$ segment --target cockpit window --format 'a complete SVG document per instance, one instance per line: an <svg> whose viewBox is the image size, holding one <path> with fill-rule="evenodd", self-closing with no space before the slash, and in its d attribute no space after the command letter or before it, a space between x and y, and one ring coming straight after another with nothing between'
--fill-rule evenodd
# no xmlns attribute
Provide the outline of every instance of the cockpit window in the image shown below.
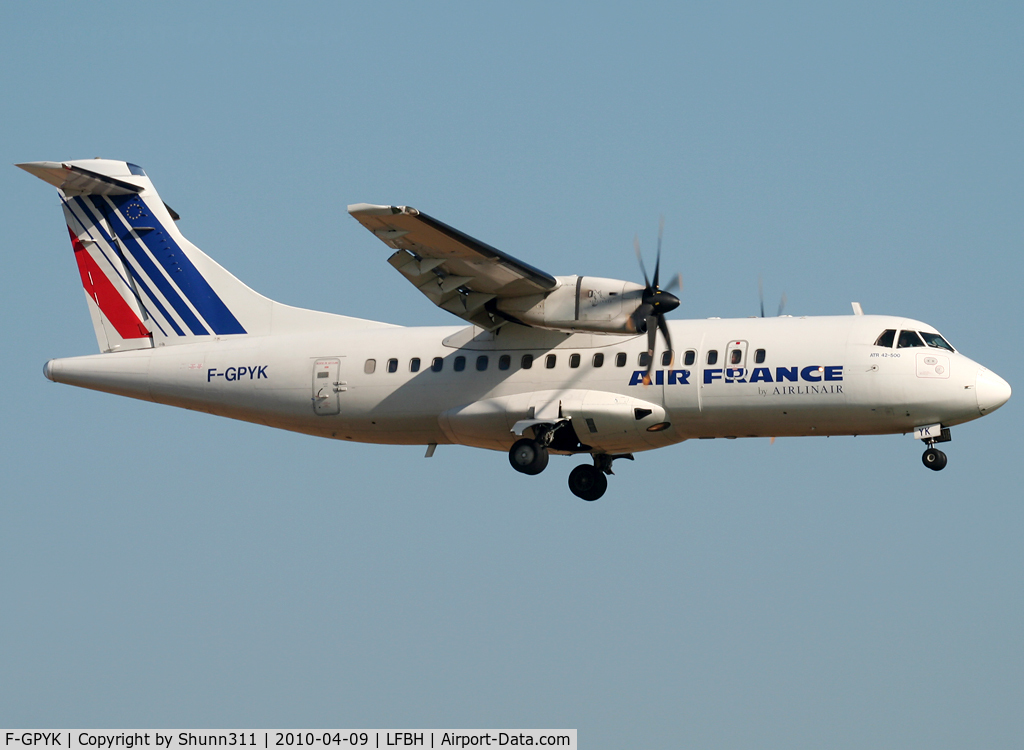
<svg viewBox="0 0 1024 750"><path fill-rule="evenodd" d="M906 330L902 330L899 335L897 347L898 348L923 347L924 345L919 335L914 331Z"/></svg>
<svg viewBox="0 0 1024 750"><path fill-rule="evenodd" d="M920 332L920 333L927 345L931 347L945 349L952 352L954 349L943 337L936 333Z"/></svg>
<svg viewBox="0 0 1024 750"><path fill-rule="evenodd" d="M887 329L877 339L874 344L876 346L892 348L894 341L896 331L893 329Z"/></svg>

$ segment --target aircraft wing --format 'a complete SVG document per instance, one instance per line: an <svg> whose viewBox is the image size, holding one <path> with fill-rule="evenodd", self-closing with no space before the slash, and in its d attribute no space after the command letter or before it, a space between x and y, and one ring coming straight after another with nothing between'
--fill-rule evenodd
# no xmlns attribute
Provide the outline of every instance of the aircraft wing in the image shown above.
<svg viewBox="0 0 1024 750"><path fill-rule="evenodd" d="M415 209L403 206L381 206L362 203L348 206L349 213L387 245L397 251L387 260L435 304L470 322L487 330L494 330L506 321L497 313L493 302L498 299L546 294L559 285L554 277Z"/></svg>

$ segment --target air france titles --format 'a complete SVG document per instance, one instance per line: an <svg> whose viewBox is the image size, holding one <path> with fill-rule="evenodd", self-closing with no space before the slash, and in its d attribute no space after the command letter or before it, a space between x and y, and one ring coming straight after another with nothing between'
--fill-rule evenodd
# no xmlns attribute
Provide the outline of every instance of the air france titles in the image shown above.
<svg viewBox="0 0 1024 750"><path fill-rule="evenodd" d="M750 370L741 367L731 368L708 368L703 370L702 385L744 383L742 384L772 383L772 388L758 387L759 395L797 395L842 393L843 365L831 366L809 365L802 368L798 366L773 368L757 367ZM690 370L654 370L652 383L656 385L691 385L691 374ZM635 370L628 385L632 386L644 384L647 373L643 370ZM784 385L787 383L798 383L798 385Z"/></svg>

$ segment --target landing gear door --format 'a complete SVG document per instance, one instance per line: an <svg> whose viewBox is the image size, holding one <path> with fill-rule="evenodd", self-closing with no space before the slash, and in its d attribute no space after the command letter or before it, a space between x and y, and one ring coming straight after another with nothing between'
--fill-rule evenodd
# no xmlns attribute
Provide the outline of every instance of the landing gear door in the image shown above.
<svg viewBox="0 0 1024 750"><path fill-rule="evenodd" d="M312 380L312 402L315 414L322 416L336 415L340 413L340 395L347 391L347 383L342 380L341 358L325 358L316 360L313 367Z"/></svg>

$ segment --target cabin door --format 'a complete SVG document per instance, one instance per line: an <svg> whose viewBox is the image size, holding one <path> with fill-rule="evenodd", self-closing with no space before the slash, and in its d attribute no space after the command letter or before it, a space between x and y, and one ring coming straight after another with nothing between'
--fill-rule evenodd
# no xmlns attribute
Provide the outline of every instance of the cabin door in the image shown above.
<svg viewBox="0 0 1024 750"><path fill-rule="evenodd" d="M340 395L348 390L348 384L342 380L342 358L325 358L316 360L313 367L312 380L312 400L314 411L317 415L324 416L340 414Z"/></svg>

